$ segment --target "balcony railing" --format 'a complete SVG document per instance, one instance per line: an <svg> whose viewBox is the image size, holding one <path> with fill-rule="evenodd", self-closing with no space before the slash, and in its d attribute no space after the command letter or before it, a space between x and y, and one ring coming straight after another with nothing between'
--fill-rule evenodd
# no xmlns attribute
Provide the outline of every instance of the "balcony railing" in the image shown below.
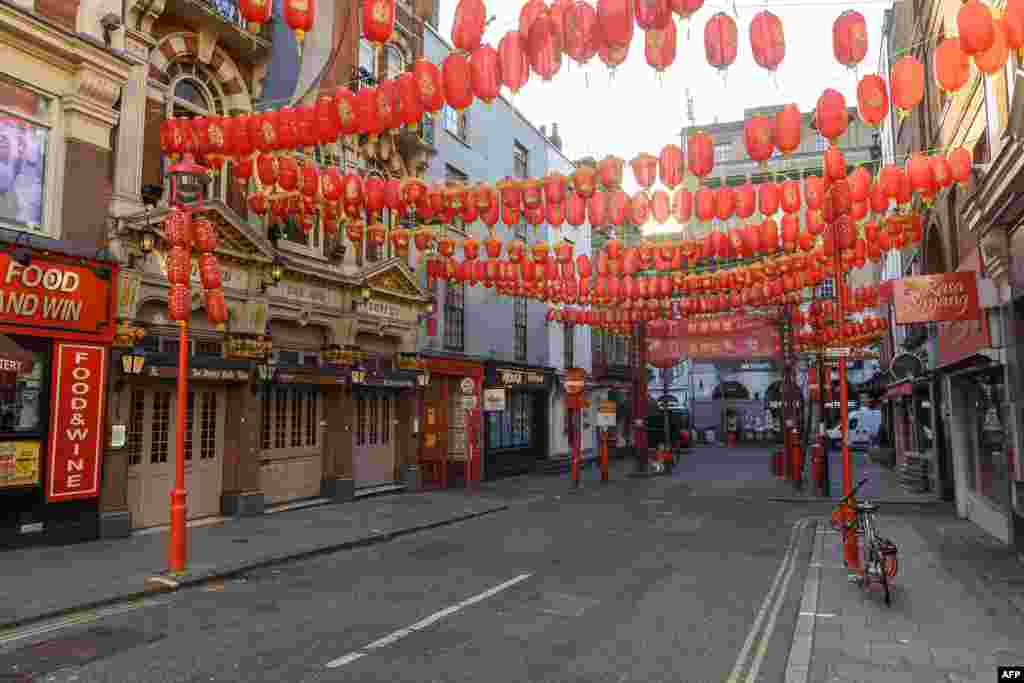
<svg viewBox="0 0 1024 683"><path fill-rule="evenodd" d="M239 8L238 0L189 0L189 1L207 8L213 11L227 22L244 31L249 32L248 22L243 17ZM273 17L269 23L259 25L259 29L252 34L269 40L269 30Z"/></svg>

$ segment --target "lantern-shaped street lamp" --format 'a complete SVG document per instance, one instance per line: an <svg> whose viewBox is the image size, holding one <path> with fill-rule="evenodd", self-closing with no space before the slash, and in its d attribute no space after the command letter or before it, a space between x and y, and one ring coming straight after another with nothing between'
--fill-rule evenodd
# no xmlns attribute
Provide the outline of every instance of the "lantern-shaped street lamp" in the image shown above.
<svg viewBox="0 0 1024 683"><path fill-rule="evenodd" d="M205 189L210 180L208 168L196 163L192 154L185 154L183 159L171 166L168 172L170 179L171 188L170 205L174 207L188 207L197 203L205 198Z"/></svg>

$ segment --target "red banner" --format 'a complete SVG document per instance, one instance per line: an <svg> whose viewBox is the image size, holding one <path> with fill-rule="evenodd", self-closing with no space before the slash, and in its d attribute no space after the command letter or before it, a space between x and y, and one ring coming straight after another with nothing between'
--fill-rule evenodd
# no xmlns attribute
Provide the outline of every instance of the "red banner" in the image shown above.
<svg viewBox="0 0 1024 683"><path fill-rule="evenodd" d="M668 339L647 339L647 362L658 367L665 367L674 365L684 358L699 360L743 360L773 358L780 358L782 349L780 334L775 326L764 325L738 333L721 333L713 335L703 335L687 334Z"/></svg>
<svg viewBox="0 0 1024 683"><path fill-rule="evenodd" d="M55 502L97 497L99 493L103 439L103 402L106 366L106 349L102 346L56 342L54 354L53 389L47 481L47 500Z"/></svg>
<svg viewBox="0 0 1024 683"><path fill-rule="evenodd" d="M894 282L893 289L896 323L903 325L929 322L978 320L980 312L977 283L977 273L972 270L963 270L956 272L904 278Z"/></svg>
<svg viewBox="0 0 1024 683"><path fill-rule="evenodd" d="M28 265L21 265L7 253L0 253L0 323L12 325L68 330L92 334L108 332L112 335L111 309L112 305L111 290L117 272L108 266L105 278L99 275L96 267L49 261L34 257Z"/></svg>
<svg viewBox="0 0 1024 683"><path fill-rule="evenodd" d="M980 309L974 318L940 323L938 329L937 367L946 366L968 357L984 348L991 347L992 342L986 313ZM979 252L975 250L963 259L957 273L968 275L975 284L975 306L977 306L976 279L981 267Z"/></svg>

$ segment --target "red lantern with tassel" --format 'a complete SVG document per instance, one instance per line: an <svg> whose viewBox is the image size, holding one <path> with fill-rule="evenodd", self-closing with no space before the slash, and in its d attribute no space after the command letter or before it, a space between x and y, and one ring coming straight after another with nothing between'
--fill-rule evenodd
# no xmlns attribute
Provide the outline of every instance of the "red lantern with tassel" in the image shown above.
<svg viewBox="0 0 1024 683"><path fill-rule="evenodd" d="M787 155L799 149L801 137L802 116L796 104L786 104L775 116L773 135L773 142L783 155Z"/></svg>
<svg viewBox="0 0 1024 683"><path fill-rule="evenodd" d="M563 31L564 35L563 48L566 55L581 65L586 63L596 55L600 38L597 31L598 22L597 13L593 6L585 2L575 2L565 10L563 18Z"/></svg>
<svg viewBox="0 0 1024 683"><path fill-rule="evenodd" d="M773 121L768 117L754 115L744 121L744 143L749 157L753 160L763 164L773 155Z"/></svg>
<svg viewBox="0 0 1024 683"><path fill-rule="evenodd" d="M661 182L670 190L674 190L683 180L684 172L685 174L683 155L681 148L678 145L670 144L663 148L658 161L658 169Z"/></svg>
<svg viewBox="0 0 1024 683"><path fill-rule="evenodd" d="M835 59L841 64L849 68L857 66L865 57L868 49L868 36L865 18L861 13L847 9L836 19L833 25L833 48Z"/></svg>
<svg viewBox="0 0 1024 683"><path fill-rule="evenodd" d="M942 90L949 93L957 92L966 84L970 76L971 69L969 56L963 51L960 38L956 37L948 37L942 41L934 51L934 72L936 81Z"/></svg>
<svg viewBox="0 0 1024 683"><path fill-rule="evenodd" d="M713 167L714 159L714 145L711 136L705 132L701 131L689 136L687 150L687 161L690 171L697 177L702 179L710 173Z"/></svg>
<svg viewBox="0 0 1024 683"><path fill-rule="evenodd" d="M283 0L284 4L284 17L287 24L294 32L301 51L304 40L305 34L311 30L313 25L313 19L316 13L315 4L315 0Z"/></svg>
<svg viewBox="0 0 1024 683"><path fill-rule="evenodd" d="M491 104L500 94L500 89L502 81L500 71L500 60L498 52L490 44L484 44L473 51L470 59L472 92L475 97L487 104Z"/></svg>
<svg viewBox="0 0 1024 683"><path fill-rule="evenodd" d="M922 100L924 92L924 68L920 61L911 55L906 55L898 60L892 67L890 75L893 103L899 113L905 116Z"/></svg>
<svg viewBox="0 0 1024 683"><path fill-rule="evenodd" d="M814 115L814 119L819 132L824 137L833 142L847 131L849 120L845 99L841 93L831 88L825 90L818 100Z"/></svg>
<svg viewBox="0 0 1024 683"><path fill-rule="evenodd" d="M750 24L749 33L752 52L756 63L763 68L773 72L780 65L785 56L785 42L783 26L778 16L765 9L756 14Z"/></svg>
<svg viewBox="0 0 1024 683"><path fill-rule="evenodd" d="M532 70L536 73L547 83L560 71L562 55L560 37L560 31L548 11L544 11L535 18L529 30L527 44L527 51Z"/></svg>
<svg viewBox="0 0 1024 683"><path fill-rule="evenodd" d="M704 37L705 53L708 63L717 69L724 70L733 64L737 56L738 33L736 24L732 17L722 12L717 12L705 25Z"/></svg>
<svg viewBox="0 0 1024 683"><path fill-rule="evenodd" d="M996 39L995 34L995 24L990 8L978 0L969 0L961 5L957 15L957 25L962 49L967 56L976 56L984 53L991 48Z"/></svg>
<svg viewBox="0 0 1024 683"><path fill-rule="evenodd" d="M599 30L605 44L609 46L618 47L628 46L632 41L634 30L633 1L629 0L597 0L597 17Z"/></svg>
<svg viewBox="0 0 1024 683"><path fill-rule="evenodd" d="M480 46L487 19L487 10L483 0L459 0L456 7L451 36L452 42L456 49L469 53L473 52Z"/></svg>
<svg viewBox="0 0 1024 683"><path fill-rule="evenodd" d="M529 81L530 65L525 36L518 31L510 31L499 42L498 50L500 67L499 71L503 83L515 95Z"/></svg>
<svg viewBox="0 0 1024 683"><path fill-rule="evenodd" d="M677 29L675 23L670 21L663 29L652 29L647 31L645 35L645 57L648 64L658 73L662 73L675 62L677 54Z"/></svg>
<svg viewBox="0 0 1024 683"><path fill-rule="evenodd" d="M473 103L472 78L472 71L468 58L462 53L450 53L445 59L442 66L442 74L445 100L451 108L460 112L468 108Z"/></svg>

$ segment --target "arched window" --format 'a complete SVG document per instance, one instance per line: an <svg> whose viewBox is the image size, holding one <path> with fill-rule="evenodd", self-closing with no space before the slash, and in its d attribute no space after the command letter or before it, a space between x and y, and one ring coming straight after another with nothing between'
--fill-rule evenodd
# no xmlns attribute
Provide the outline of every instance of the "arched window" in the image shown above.
<svg viewBox="0 0 1024 683"><path fill-rule="evenodd" d="M406 60L404 52L394 44L388 44L385 49L385 60L386 78L391 79L396 78L406 70Z"/></svg>

